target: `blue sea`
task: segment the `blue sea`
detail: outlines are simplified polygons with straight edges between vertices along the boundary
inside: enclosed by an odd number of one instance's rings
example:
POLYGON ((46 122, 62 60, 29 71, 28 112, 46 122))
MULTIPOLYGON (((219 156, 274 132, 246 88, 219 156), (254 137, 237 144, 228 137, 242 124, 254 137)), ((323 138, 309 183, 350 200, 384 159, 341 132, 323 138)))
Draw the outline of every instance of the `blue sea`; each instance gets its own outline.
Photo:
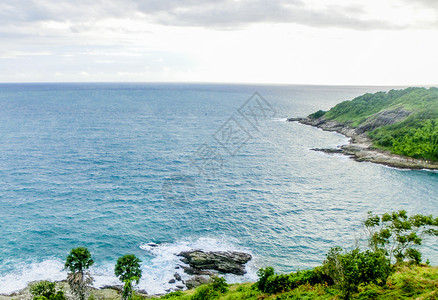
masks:
MULTIPOLYGON (((60 84, 0 84, 0 293, 9 293, 23 288, 33 280, 62 280, 67 276, 62 263, 72 247, 87 246, 96 261, 91 270, 95 287, 119 283, 112 272, 117 257, 134 252, 142 261, 143 277, 138 287, 154 295, 174 286, 167 281, 172 278, 178 261, 177 252, 193 248, 208 250, 238 250, 250 252, 254 258, 247 267, 248 272, 244 277, 226 276, 230 282, 255 280, 258 267, 272 266, 280 273, 313 267, 321 263, 330 247, 352 248, 366 237, 361 225, 368 211, 379 213, 405 209, 410 213, 438 214, 438 172, 400 170, 370 163, 360 163, 343 156, 310 151, 316 147, 332 147, 349 142, 344 136, 295 123, 286 122, 286 117, 303 116, 320 109, 326 110, 340 102, 368 92, 387 91, 393 87, 268 85, 93 83, 60 84), (148 246, 153 241, 158 247, 148 246)), ((433 264, 438 265, 438 245, 431 239, 422 249, 433 264)))

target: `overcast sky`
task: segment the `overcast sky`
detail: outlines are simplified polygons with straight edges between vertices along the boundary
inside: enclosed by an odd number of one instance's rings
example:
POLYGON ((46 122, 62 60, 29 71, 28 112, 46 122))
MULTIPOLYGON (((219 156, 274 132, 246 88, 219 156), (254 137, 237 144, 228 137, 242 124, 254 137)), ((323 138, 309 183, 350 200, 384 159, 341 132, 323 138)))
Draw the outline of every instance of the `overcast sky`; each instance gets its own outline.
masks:
POLYGON ((0 5, 0 82, 56 82, 79 81, 227 82, 318 84, 408 85, 438 84, 438 0, 229 0, 1 0, 0 5))

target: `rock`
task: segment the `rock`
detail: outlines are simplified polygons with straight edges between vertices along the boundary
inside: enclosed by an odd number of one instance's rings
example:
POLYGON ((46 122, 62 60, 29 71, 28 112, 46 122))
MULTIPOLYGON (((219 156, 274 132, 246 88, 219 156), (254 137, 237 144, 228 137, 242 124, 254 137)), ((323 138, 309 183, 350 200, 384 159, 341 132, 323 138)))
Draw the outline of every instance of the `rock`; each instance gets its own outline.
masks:
POLYGON ((168 283, 172 284, 176 282, 177 281, 173 278, 169 280, 168 283))
POLYGON ((146 290, 136 290, 136 294, 137 294, 141 296, 147 296, 148 294, 146 290))
POLYGON ((176 288, 180 290, 184 289, 184 286, 180 285, 177 285, 176 288))
POLYGON ((123 290, 123 286, 121 285, 106 285, 101 288, 102 289, 110 289, 115 290, 119 292, 122 292, 123 290))
POLYGON ((354 130, 359 134, 361 134, 372 130, 382 126, 389 125, 393 124, 402 120, 409 116, 411 112, 403 110, 399 108, 400 109, 388 110, 382 111, 373 115, 367 119, 357 128, 354 130))
POLYGON ((294 122, 298 121, 298 122, 304 119, 305 118, 299 117, 290 117, 292 118, 288 118, 287 121, 290 122, 294 122))
POLYGON ((178 274, 180 273, 176 273, 175 272, 174 277, 177 281, 181 281, 182 280, 180 275, 178 274))
POLYGON ((198 268, 188 267, 184 267, 184 266, 182 267, 185 273, 191 275, 206 275, 211 276, 215 274, 212 271, 199 269, 198 268))
MULTIPOLYGON (((188 270, 194 274, 197 272, 201 272, 205 270, 216 270, 222 273, 229 273, 238 275, 242 275, 246 273, 245 267, 244 265, 253 257, 248 253, 228 251, 206 252, 199 250, 193 250, 191 251, 185 251, 178 254, 178 256, 184 257, 180 260, 188 265, 193 269, 188 270)), ((187 272, 186 268, 184 272, 187 272)))
POLYGON ((192 289, 204 284, 206 284, 210 282, 210 279, 202 276, 195 276, 187 280, 185 284, 188 289, 192 289))

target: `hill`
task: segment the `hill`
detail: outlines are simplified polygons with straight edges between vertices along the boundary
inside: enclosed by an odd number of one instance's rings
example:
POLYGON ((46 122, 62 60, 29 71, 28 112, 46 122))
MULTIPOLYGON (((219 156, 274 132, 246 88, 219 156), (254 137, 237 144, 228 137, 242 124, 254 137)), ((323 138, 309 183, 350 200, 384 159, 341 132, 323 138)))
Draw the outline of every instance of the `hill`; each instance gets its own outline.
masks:
POLYGON ((319 111, 308 116, 311 120, 319 119, 332 120, 355 129, 356 134, 365 134, 373 143, 374 147, 390 151, 392 153, 419 159, 438 161, 438 88, 408 88, 403 90, 392 90, 388 92, 380 92, 372 94, 366 94, 349 101, 345 101, 337 105, 328 111, 319 111))

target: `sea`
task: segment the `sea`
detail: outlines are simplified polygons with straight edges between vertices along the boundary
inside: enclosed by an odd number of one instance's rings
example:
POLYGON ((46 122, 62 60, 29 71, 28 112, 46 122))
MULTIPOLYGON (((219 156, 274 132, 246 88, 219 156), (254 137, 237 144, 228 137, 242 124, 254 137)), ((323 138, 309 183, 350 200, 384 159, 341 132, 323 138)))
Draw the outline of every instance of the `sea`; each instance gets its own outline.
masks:
MULTIPOLYGON (((308 269, 321 264, 330 248, 336 246, 351 249, 357 246, 365 247, 367 234, 361 226, 369 211, 379 214, 404 209, 410 214, 438 214, 438 173, 424 170, 402 170, 370 163, 361 163, 341 155, 316 152, 311 148, 334 147, 348 143, 348 139, 339 134, 287 121, 288 117, 305 116, 320 109, 327 110, 339 103, 366 93, 389 90, 397 87, 353 86, 267 85, 150 83, 18 83, 0 85, 0 293, 6 294, 25 288, 28 283, 37 280, 62 280, 66 278, 65 259, 72 247, 88 247, 95 262, 90 271, 94 278, 94 287, 121 284, 114 274, 114 265, 118 257, 131 252, 141 259, 143 276, 137 287, 151 294, 159 294, 175 288, 169 281, 177 271, 186 279, 180 268, 179 252, 192 249, 249 252, 253 257, 244 276, 226 275, 228 282, 255 281, 258 268, 272 266, 279 273, 308 269)), ((421 249, 432 264, 438 265, 438 242, 430 238, 421 249)))

